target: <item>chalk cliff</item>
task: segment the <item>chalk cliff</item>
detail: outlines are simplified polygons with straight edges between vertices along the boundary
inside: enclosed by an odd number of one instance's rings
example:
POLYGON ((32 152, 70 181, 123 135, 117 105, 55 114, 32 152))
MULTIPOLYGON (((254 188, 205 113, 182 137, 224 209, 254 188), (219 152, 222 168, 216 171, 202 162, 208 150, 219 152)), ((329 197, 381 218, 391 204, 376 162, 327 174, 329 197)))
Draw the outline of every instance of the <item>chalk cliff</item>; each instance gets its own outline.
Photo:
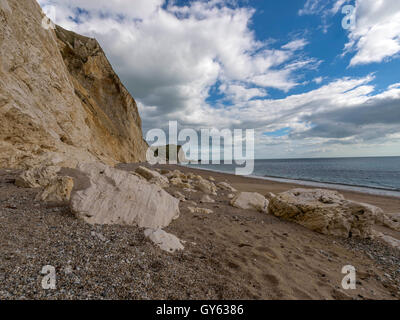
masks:
POLYGON ((0 167, 28 167, 39 164, 57 164, 63 166, 74 167, 78 162, 99 161, 109 164, 144 161, 148 146, 142 137, 141 122, 136 103, 116 75, 97 41, 57 27, 55 30, 42 27, 43 12, 35 0, 0 0, 0 167))

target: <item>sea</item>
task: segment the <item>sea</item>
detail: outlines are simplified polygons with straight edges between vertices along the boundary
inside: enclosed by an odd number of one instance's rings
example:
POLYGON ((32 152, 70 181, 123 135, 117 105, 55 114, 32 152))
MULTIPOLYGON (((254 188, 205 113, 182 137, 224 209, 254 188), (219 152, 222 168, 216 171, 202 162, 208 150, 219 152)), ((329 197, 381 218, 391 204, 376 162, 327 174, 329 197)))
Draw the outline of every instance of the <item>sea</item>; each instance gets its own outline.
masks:
MULTIPOLYGON (((319 187, 329 187, 337 189, 355 191, 373 194, 400 197, 400 157, 354 157, 350 158, 323 158, 301 159, 281 159, 255 160, 254 171, 251 177, 268 180, 284 182, 297 183, 303 185, 319 187)), ((190 167, 207 170, 234 174, 238 165, 220 163, 222 164, 189 164, 190 167)))

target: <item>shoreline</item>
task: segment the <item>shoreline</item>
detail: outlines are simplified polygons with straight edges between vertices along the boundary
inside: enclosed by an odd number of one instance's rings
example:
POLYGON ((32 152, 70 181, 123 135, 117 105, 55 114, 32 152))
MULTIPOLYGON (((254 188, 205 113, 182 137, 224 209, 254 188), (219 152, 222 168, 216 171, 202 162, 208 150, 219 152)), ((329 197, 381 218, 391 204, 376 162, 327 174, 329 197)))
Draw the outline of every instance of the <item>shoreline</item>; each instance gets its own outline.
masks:
POLYGON ((233 173, 220 170, 208 169, 183 165, 177 165, 181 167, 205 171, 210 172, 230 175, 238 177, 243 177, 252 179, 256 179, 284 183, 317 188, 332 189, 340 191, 348 191, 355 192, 377 196, 381 196, 395 198, 400 198, 400 191, 393 190, 389 189, 381 188, 370 187, 358 185, 343 184, 328 182, 322 182, 311 180, 292 179, 283 177, 265 176, 249 175, 251 176, 238 176, 233 173))
MULTIPOLYGON (((314 189, 319 187, 303 184, 298 181, 294 182, 269 180, 269 179, 262 177, 237 176, 235 174, 186 166, 177 164, 178 165, 155 165, 154 168, 167 168, 180 170, 184 172, 195 172, 205 177, 212 176, 218 180, 223 180, 229 183, 239 191, 252 192, 257 192, 263 195, 269 192, 276 194, 287 191, 291 189, 300 188, 314 189)), ((359 191, 360 190, 344 190, 331 185, 327 185, 319 188, 339 191, 346 199, 358 202, 367 203, 379 207, 386 213, 391 214, 400 212, 400 198, 395 196, 378 194, 371 194, 359 191)))

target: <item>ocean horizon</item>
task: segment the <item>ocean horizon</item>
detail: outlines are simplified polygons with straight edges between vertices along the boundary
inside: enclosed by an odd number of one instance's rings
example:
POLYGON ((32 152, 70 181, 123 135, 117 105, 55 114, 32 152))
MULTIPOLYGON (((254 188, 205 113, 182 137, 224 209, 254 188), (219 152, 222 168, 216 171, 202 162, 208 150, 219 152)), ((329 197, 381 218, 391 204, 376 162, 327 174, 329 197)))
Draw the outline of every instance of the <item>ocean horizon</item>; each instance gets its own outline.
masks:
MULTIPOLYGON (((303 185, 341 189, 373 194, 400 197, 400 156, 387 156, 385 157, 348 157, 326 158, 303 158, 281 159, 256 159, 255 161, 253 174, 248 177, 283 182, 297 183, 303 185)), ((234 174, 238 165, 220 163, 222 164, 190 164, 187 166, 210 171, 234 174)))

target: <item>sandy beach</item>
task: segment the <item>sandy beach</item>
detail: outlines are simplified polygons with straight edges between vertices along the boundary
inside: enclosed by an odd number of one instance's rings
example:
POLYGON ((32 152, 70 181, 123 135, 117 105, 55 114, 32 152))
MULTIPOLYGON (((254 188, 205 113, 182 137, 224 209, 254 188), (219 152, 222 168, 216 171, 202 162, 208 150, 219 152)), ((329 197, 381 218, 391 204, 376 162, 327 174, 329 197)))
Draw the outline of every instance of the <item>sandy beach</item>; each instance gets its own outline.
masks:
MULTIPOLYGON (((187 208, 189 204, 182 204, 183 216, 168 227, 173 233, 184 239, 188 239, 197 244, 206 242, 220 252, 211 259, 232 278, 238 278, 247 280, 243 283, 247 297, 258 299, 342 299, 367 298, 371 299, 392 298, 400 298, 399 285, 400 270, 394 261, 400 257, 400 252, 376 241, 353 239, 342 239, 318 234, 295 224, 283 221, 271 215, 266 216, 255 211, 247 211, 233 208, 226 199, 226 193, 219 197, 215 204, 201 204, 200 207, 212 209, 215 213, 206 217, 189 214, 187 208), (340 272, 341 268, 348 264, 354 265, 360 272, 360 287, 354 291, 346 291, 342 289, 340 283, 343 276, 340 272), (390 281, 393 291, 390 295, 378 298, 377 293, 378 287, 382 285, 386 292, 389 287, 384 275, 393 267, 395 280, 390 281), (384 271, 382 275, 375 273, 378 269, 384 271), (365 287, 366 283, 370 283, 373 287, 365 287), (387 259, 392 262, 380 264, 387 259), (372 285, 373 279, 377 279, 377 283, 372 285)), ((151 167, 172 170, 179 170, 185 173, 193 172, 204 177, 227 182, 240 191, 257 192, 264 195, 268 192, 278 193, 304 186, 238 176, 178 166, 164 165, 151 167)), ((380 207, 387 213, 397 212, 400 207, 400 198, 395 198, 378 196, 348 191, 340 191, 347 199, 372 204, 380 207)), ((383 227, 376 228, 400 239, 400 233, 383 227)), ((199 203, 201 195, 187 195, 190 200, 199 203)), ((132 170, 139 165, 121 165, 120 168, 132 170)))
MULTIPOLYGON (((234 208, 230 205, 227 192, 221 191, 215 199, 215 203, 201 203, 202 192, 183 192, 186 200, 180 204, 181 215, 164 230, 177 236, 183 241, 185 249, 173 254, 163 252, 142 235, 144 231, 134 226, 102 225, 90 225, 77 219, 71 212, 67 204, 36 202, 35 197, 40 190, 19 188, 12 184, 19 171, 11 170, 0 170, 0 299, 252 299, 400 299, 400 252, 377 240, 345 239, 319 234, 296 224, 281 220, 274 216, 253 211, 234 208), (57 271, 57 290, 47 291, 40 287, 40 271, 43 265, 54 265, 57 271), (341 272, 344 265, 353 265, 357 271, 357 290, 344 290, 340 284, 344 276, 341 272), (212 210, 210 215, 191 213, 189 207, 194 205, 212 210)), ((217 182, 227 181, 240 190, 278 193, 298 186, 174 166, 158 166, 165 169, 178 169, 184 172, 194 172, 208 178, 212 176, 217 182)), ((376 197, 349 192, 344 194, 350 199, 378 205, 390 212, 399 207, 400 199, 376 197)), ((119 169, 133 171, 139 164, 119 165, 119 169)), ((172 194, 178 189, 170 187, 165 190, 172 194)))

